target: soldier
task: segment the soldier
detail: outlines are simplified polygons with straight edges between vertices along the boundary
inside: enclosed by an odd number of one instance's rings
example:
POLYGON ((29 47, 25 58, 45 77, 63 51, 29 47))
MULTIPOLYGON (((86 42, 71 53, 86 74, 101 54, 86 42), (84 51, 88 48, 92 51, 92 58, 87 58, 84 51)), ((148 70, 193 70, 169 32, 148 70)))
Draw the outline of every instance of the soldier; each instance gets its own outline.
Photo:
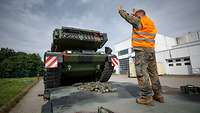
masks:
POLYGON ((125 10, 123 10, 122 6, 119 6, 118 9, 119 13, 121 16, 123 18, 129 23, 132 25, 132 46, 134 50, 135 54, 135 60, 136 72, 138 83, 139 89, 140 87, 140 96, 136 99, 136 103, 141 104, 148 105, 152 105, 153 99, 161 103, 164 103, 164 98, 161 94, 161 86, 158 75, 157 70, 155 54, 154 48, 155 46, 155 39, 154 41, 157 32, 156 28, 152 20, 147 16, 146 15, 145 11, 141 9, 137 10, 133 9, 133 13, 132 14, 128 14, 125 10))

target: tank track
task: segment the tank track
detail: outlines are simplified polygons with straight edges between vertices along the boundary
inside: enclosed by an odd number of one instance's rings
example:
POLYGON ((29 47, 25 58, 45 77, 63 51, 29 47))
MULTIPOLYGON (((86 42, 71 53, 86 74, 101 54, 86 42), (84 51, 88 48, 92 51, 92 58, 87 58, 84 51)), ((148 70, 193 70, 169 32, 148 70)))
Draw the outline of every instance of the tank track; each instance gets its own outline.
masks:
POLYGON ((110 78, 113 72, 113 68, 110 62, 106 61, 105 64, 103 71, 99 80, 101 82, 107 82, 110 78))
POLYGON ((44 85, 45 89, 54 88, 60 86, 61 73, 60 69, 51 69, 47 70, 47 71, 44 77, 44 85))

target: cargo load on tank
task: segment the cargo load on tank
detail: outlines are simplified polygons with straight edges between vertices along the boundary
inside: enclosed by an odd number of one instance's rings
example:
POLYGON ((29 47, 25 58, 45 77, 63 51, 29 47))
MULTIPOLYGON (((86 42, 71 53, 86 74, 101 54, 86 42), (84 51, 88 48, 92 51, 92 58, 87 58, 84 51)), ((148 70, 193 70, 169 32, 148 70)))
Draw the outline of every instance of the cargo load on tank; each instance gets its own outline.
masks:
POLYGON ((60 86, 69 85, 76 83, 82 82, 97 82, 95 81, 103 82, 107 82, 111 76, 114 68, 114 66, 118 64, 118 61, 115 55, 111 54, 113 52, 112 51, 109 47, 105 47, 105 51, 103 53, 101 52, 97 52, 97 50, 102 48, 107 41, 108 41, 107 34, 92 30, 88 30, 76 28, 68 27, 63 27, 60 29, 55 29, 53 32, 53 41, 51 47, 51 51, 49 51, 45 52, 44 61, 45 63, 46 73, 44 77, 45 93, 47 93, 50 89, 55 88, 60 86))

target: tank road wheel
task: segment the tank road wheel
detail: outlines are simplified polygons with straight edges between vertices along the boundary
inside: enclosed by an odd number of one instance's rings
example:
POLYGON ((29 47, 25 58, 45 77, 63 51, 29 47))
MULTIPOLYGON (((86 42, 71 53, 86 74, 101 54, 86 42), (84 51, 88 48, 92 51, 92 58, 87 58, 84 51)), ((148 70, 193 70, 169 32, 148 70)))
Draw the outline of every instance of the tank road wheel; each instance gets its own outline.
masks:
POLYGON ((104 67, 104 68, 99 81, 102 82, 107 82, 110 78, 113 72, 113 68, 111 64, 111 62, 106 61, 104 67))

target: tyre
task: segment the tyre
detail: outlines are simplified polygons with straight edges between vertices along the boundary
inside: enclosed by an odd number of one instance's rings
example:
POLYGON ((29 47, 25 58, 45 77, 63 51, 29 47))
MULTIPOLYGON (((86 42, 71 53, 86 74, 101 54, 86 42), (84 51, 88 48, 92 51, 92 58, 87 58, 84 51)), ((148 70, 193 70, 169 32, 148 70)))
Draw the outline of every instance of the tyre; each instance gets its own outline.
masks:
POLYGON ((110 78, 113 72, 113 68, 111 64, 111 62, 106 61, 104 67, 103 71, 102 72, 101 76, 99 80, 101 82, 107 82, 110 78))

